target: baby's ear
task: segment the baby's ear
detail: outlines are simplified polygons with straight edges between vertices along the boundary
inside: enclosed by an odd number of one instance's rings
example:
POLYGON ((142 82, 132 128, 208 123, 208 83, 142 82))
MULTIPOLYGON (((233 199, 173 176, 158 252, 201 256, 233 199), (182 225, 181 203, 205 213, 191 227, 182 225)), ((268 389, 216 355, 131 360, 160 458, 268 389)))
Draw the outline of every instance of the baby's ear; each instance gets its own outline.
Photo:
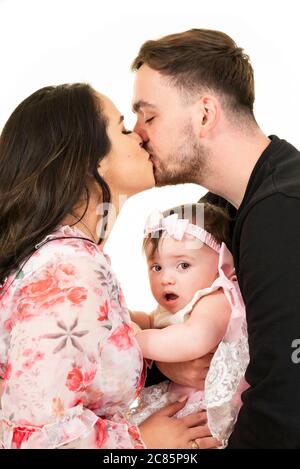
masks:
POLYGON ((236 278, 235 269, 233 265, 225 263, 226 264, 222 264, 222 269, 227 278, 231 280, 235 280, 236 278))

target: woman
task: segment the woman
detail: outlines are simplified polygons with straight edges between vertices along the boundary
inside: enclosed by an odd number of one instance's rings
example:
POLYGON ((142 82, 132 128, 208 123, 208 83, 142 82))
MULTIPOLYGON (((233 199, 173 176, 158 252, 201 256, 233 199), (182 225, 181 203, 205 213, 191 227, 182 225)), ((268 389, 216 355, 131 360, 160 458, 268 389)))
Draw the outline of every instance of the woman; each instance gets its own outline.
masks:
POLYGON ((184 399, 156 413, 137 428, 126 422, 126 412, 144 384, 145 372, 141 353, 134 338, 128 311, 108 260, 99 246, 105 236, 104 209, 116 204, 120 195, 131 195, 154 185, 152 164, 138 136, 124 129, 123 118, 109 99, 96 93, 89 85, 75 84, 43 88, 22 102, 8 120, 0 138, 0 325, 0 366, 3 383, 1 430, 2 447, 10 448, 192 448, 200 434, 203 417, 197 414, 180 419, 172 419, 172 415, 183 407, 184 399))

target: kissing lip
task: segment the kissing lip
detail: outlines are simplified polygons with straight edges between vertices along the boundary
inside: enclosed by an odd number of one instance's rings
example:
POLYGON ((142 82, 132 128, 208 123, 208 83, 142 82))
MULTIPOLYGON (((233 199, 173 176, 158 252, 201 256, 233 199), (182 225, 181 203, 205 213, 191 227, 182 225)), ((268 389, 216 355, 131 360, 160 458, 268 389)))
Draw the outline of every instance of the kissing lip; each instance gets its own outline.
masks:
POLYGON ((151 163, 153 168, 154 173, 156 169, 156 166, 153 160, 153 158, 152 154, 150 154, 148 159, 151 163))
POLYGON ((155 161, 153 156, 154 155, 150 153, 149 157, 149 161, 150 160, 152 164, 154 169, 156 169, 156 166, 155 161))

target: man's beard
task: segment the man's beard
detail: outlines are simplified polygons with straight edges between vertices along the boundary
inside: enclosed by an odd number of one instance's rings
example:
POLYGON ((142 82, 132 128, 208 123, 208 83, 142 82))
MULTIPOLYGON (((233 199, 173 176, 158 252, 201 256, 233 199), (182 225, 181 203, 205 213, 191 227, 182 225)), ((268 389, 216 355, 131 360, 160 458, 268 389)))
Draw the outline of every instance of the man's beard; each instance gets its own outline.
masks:
POLYGON ((157 160, 154 155, 153 161, 155 166, 154 173, 155 183, 157 187, 187 183, 195 183, 200 184, 206 177, 208 170, 208 150, 196 138, 193 132, 191 125, 187 125, 183 131, 184 136, 184 140, 177 149, 173 149, 168 155, 165 161, 157 160))

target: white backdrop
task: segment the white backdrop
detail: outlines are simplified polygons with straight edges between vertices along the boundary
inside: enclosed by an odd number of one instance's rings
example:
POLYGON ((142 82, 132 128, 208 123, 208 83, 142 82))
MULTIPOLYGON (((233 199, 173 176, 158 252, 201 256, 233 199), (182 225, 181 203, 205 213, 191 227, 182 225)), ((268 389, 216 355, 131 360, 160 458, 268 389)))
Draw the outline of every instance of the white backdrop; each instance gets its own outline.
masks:
MULTIPOLYGON (((153 0, 149 2, 138 0, 0 0, 0 42, 1 48, 0 129, 20 101, 42 86, 62 83, 83 81, 91 83, 95 88, 111 97, 125 116, 127 126, 132 126, 135 120, 130 110, 133 76, 130 70, 130 65, 140 46, 145 40, 195 27, 224 30, 250 55, 255 72, 256 90, 255 114, 260 125, 267 134, 274 133, 300 147, 299 120, 300 97, 299 84, 299 46, 300 42, 297 10, 298 0, 269 0, 245 2, 238 0, 153 0)), ((150 311, 154 304, 148 285, 145 263, 141 253, 142 229, 147 214, 155 207, 163 209, 182 203, 195 201, 206 191, 199 186, 185 185, 148 191, 134 197, 125 204, 105 249, 111 257, 113 266, 121 282, 129 308, 150 311)))

